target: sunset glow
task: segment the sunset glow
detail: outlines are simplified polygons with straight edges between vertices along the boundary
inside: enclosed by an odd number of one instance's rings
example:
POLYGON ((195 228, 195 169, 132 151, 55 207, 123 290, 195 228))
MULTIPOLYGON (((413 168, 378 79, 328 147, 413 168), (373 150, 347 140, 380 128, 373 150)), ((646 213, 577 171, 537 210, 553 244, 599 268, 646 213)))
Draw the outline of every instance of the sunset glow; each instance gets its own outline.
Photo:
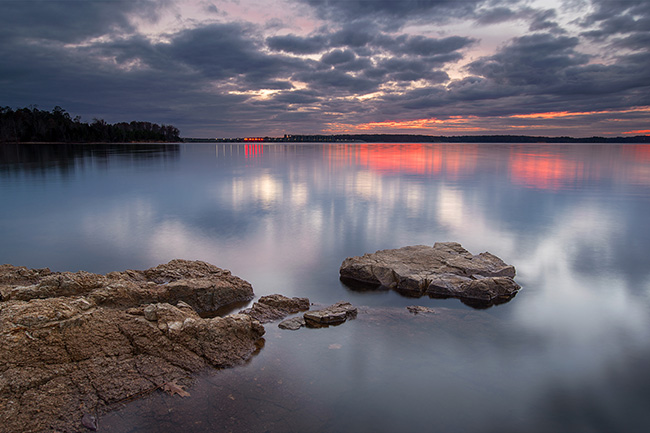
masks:
MULTIPOLYGON (((488 119, 483 119, 476 116, 451 116, 445 119, 433 118, 426 118, 406 120, 390 120, 378 122, 369 122, 356 125, 342 123, 330 124, 326 131, 330 133, 352 133, 375 132, 379 133, 388 131, 395 132, 402 131, 406 132, 413 131, 429 134, 444 134, 451 131, 458 134, 475 133, 488 133, 495 130, 488 119)), ((523 119, 528 120, 553 120, 585 117, 608 116, 609 122, 618 122, 617 116, 626 114, 636 114, 650 118, 650 107, 644 106, 621 110, 608 110, 573 112, 565 111, 532 113, 528 114, 518 114, 497 117, 502 129, 522 130, 531 129, 539 129, 540 125, 536 123, 525 125, 509 123, 513 120, 523 119)), ((623 131, 622 134, 632 134, 641 135, 650 134, 650 130, 623 131)), ((570 125, 564 126, 555 124, 555 128, 569 130, 575 126, 570 125)))
POLYGON ((537 113, 525 114, 506 116, 506 118, 537 119, 537 118, 544 119, 551 119, 582 116, 590 116, 600 114, 614 115, 628 113, 650 113, 650 107, 636 107, 631 109, 619 110, 604 110, 596 111, 574 112, 565 111, 553 112, 537 113))

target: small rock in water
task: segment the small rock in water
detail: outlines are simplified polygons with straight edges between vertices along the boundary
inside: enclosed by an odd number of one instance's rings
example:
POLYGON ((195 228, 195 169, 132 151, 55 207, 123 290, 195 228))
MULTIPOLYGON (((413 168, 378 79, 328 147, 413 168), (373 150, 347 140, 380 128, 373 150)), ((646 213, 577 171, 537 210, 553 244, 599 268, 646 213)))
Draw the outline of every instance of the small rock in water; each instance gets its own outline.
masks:
POLYGON ((290 318, 286 319, 278 324, 278 326, 282 329, 293 330, 297 330, 302 327, 306 324, 304 317, 300 316, 290 318))
POLYGON ((406 306, 407 310, 412 313, 418 315, 416 314, 425 313, 434 314, 436 313, 435 309, 429 308, 430 307, 418 306, 406 306))
POLYGON ((96 417, 90 414, 87 413, 82 416, 81 422, 83 426, 92 431, 96 431, 98 427, 97 421, 96 417))
POLYGON ((348 302, 341 301, 326 308, 321 310, 309 311, 303 314, 307 327, 318 327, 343 323, 349 318, 355 318, 357 314, 357 308, 353 306, 348 302))
POLYGON ((267 323, 287 317, 289 315, 304 311, 309 309, 309 299, 296 297, 291 298, 278 294, 267 295, 262 297, 250 308, 240 311, 240 313, 248 315, 261 323, 267 323))

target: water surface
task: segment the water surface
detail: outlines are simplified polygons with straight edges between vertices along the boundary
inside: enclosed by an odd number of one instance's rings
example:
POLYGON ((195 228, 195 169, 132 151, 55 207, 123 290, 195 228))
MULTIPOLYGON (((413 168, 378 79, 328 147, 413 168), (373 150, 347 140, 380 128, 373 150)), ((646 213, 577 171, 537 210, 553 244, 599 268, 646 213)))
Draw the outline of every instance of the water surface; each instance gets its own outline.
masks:
POLYGON ((357 319, 335 328, 283 331, 269 324, 264 348, 244 367, 200 376, 187 399, 156 393, 101 419, 102 429, 113 432, 214 431, 490 431, 645 432, 650 426, 650 308, 650 145, 406 144, 183 144, 135 146, 0 146, 0 262, 63 271, 85 270, 100 273, 128 269, 144 269, 177 258, 203 260, 225 268, 252 283, 257 296, 274 293, 306 297, 325 305, 344 299, 363 308, 357 319), (454 299, 405 298, 392 291, 364 292, 350 290, 338 280, 338 268, 345 257, 413 244, 432 244, 438 241, 457 241, 473 253, 489 251, 516 267, 521 291, 512 301, 484 310, 475 310, 454 299), (409 315, 404 307, 415 304, 441 309, 431 317, 409 315))

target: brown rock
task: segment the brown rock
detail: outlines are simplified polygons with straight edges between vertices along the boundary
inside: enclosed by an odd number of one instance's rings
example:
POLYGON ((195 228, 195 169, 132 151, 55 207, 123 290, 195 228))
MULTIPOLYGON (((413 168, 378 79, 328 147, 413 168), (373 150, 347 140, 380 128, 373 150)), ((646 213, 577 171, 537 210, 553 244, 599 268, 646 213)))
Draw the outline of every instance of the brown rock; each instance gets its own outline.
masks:
POLYGON ((412 313, 417 315, 418 314, 436 314, 436 310, 432 308, 421 306, 406 306, 407 310, 412 313))
POLYGON ((309 311, 303 314, 307 327, 319 327, 324 325, 339 324, 344 322, 350 318, 355 318, 357 314, 357 308, 353 306, 348 302, 341 301, 321 310, 309 311))
POLYGON ((201 261, 176 260, 144 271, 129 270, 122 272, 112 272, 104 276, 81 271, 75 273, 67 272, 51 272, 47 269, 41 270, 31 270, 4 264, 0 269, 5 275, 0 277, 0 292, 4 295, 3 300, 25 300, 66 296, 85 296, 96 304, 117 307, 124 307, 149 303, 182 301, 190 305, 199 312, 214 311, 221 307, 235 302, 251 300, 254 296, 252 287, 248 282, 232 275, 229 271, 201 261))
POLYGON ((175 260, 167 264, 144 271, 115 272, 103 276, 85 272, 69 273, 54 273, 47 270, 33 270, 5 265, 0 268, 0 289, 4 299, 0 303, 0 422, 3 432, 42 431, 82 431, 89 422, 88 414, 102 413, 125 399, 151 392, 166 382, 209 367, 228 367, 241 363, 251 356, 264 332, 262 325, 251 317, 239 314, 208 319, 201 318, 195 309, 215 309, 230 302, 252 298, 252 289, 249 283, 207 263, 175 260))
POLYGON ((286 319, 279 323, 278 326, 282 329, 293 330, 297 330, 306 325, 306 321, 305 321, 304 317, 300 316, 290 318, 286 319))
POLYGON ((262 323, 266 323, 285 318, 289 315, 304 311, 309 309, 310 303, 308 298, 297 298, 299 297, 290 298, 276 294, 261 297, 252 307, 241 311, 240 313, 248 315, 262 323))
POLYGON ((499 258, 487 252, 473 255, 456 242, 436 243, 433 247, 421 245, 389 250, 383 250, 357 257, 346 258, 341 265, 340 272, 341 279, 346 283, 351 282, 369 287, 385 287, 394 289, 407 296, 419 297, 425 294, 432 296, 456 297, 481 303, 495 303, 512 298, 521 287, 514 281, 515 271, 514 267, 505 263, 499 258))

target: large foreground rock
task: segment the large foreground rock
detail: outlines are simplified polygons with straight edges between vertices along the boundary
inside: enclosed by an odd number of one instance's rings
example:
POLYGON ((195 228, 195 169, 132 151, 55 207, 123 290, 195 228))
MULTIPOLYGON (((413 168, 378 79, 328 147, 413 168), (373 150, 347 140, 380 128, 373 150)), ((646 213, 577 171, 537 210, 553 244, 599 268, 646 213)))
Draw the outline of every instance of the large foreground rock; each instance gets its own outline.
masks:
POLYGON ((203 262, 176 260, 145 271, 129 271, 98 275, 85 272, 69 273, 4 265, 0 266, 0 419, 2 432, 83 431, 82 417, 87 425, 89 416, 100 413, 125 400, 149 392, 194 372, 210 367, 229 367, 243 362, 251 356, 264 332, 262 325, 249 316, 240 314, 206 319, 199 316, 198 311, 212 311, 233 302, 249 300, 254 296, 250 284, 227 271, 203 262))
POLYGON ((340 272, 341 279, 347 283, 355 283, 363 286, 392 288, 405 295, 416 297, 423 295, 460 298, 476 306, 487 305, 506 301, 513 297, 521 287, 514 281, 515 268, 505 263, 499 258, 487 252, 473 255, 456 242, 436 243, 433 247, 421 245, 388 250, 383 250, 357 257, 346 258, 341 265, 340 272))

